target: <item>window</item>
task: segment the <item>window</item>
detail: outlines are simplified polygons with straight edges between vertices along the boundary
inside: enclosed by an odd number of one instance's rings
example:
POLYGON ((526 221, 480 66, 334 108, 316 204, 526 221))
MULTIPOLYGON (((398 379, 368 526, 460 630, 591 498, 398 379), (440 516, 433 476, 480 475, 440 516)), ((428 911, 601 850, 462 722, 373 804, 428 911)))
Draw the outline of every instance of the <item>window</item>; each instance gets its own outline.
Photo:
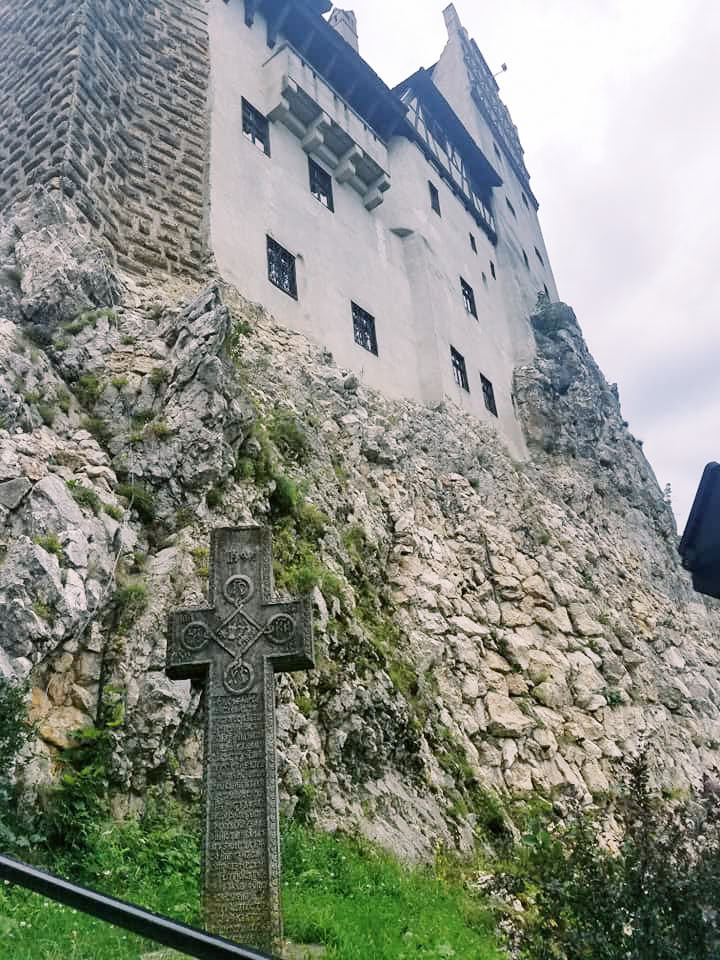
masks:
POLYGON ((313 196, 329 210, 334 211, 332 188, 332 176, 309 157, 309 170, 310 190, 313 196))
POLYGON ((440 202, 439 197, 439 193, 437 189, 434 184, 428 181, 428 185, 430 194, 431 204, 432 209, 440 216, 441 216, 440 202))
POLYGON ((256 147, 270 157, 269 132, 269 126, 267 118, 243 98, 242 101, 242 125, 243 133, 256 147))
POLYGON ((542 256, 540 252, 537 247, 534 247, 535 253, 541 265, 544 267, 544 261, 542 256))
POLYGON ((477 313, 474 294, 472 287, 461 277, 460 280, 463 299, 466 310, 476 318, 477 318, 477 313))
POLYGON ((491 414, 497 417, 498 416, 497 411, 492 383, 487 378, 480 374, 483 395, 485 406, 491 414))
POLYGON ((494 152, 496 157, 498 161, 502 162, 502 157, 499 149, 496 143, 493 143, 494 152))
POLYGON ((456 384, 469 393, 469 385, 467 377, 465 362, 463 356, 456 351, 451 345, 451 358, 453 374, 456 384))
POLYGON ((550 296, 548 288, 546 284, 543 284, 544 291, 546 296, 549 298, 550 296))
POLYGON ((506 196, 506 204, 509 210, 514 218, 517 219, 516 211, 515 210, 512 204, 508 198, 506 196))
POLYGON ((369 352, 378 355, 378 350, 374 317, 354 303, 351 304, 352 308, 353 329, 355 342, 369 352))
POLYGON ((471 232, 469 235, 471 248, 473 252, 477 254, 477 248, 476 241, 474 236, 471 232))
POLYGON ((485 286, 487 286, 487 277, 485 273, 486 272, 482 272, 482 281, 485 286))
POLYGON ((275 241, 267 236, 268 277, 270 281, 293 298, 298 299, 296 278, 295 257, 275 241))
POLYGON ((522 253, 524 261, 526 268, 530 268, 529 260, 526 251, 522 248, 522 253))
POLYGON ((522 200, 525 206, 525 207, 529 209, 529 204, 528 200, 526 196, 523 191, 522 196, 522 200))
POLYGON ((490 261, 490 270, 492 278, 495 279, 496 277, 496 273, 495 266, 494 262, 490 261))

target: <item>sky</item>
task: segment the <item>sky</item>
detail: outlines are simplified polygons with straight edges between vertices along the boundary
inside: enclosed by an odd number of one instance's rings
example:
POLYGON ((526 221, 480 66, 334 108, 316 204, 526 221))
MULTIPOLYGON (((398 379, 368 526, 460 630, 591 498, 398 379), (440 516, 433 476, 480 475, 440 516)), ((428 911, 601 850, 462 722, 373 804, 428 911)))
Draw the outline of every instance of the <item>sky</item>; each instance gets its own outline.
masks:
MULTIPOLYGON (((716 0, 455 0, 456 11, 494 72, 505 62, 508 70, 497 77, 501 95, 518 129, 533 190, 540 204, 540 221, 561 299, 573 306, 591 351, 609 382, 617 382, 624 417, 640 440, 662 488, 671 483, 673 507, 681 534, 705 463, 720 459, 720 266, 720 129, 720 2, 716 0)), ((438 59, 447 38, 442 11, 448 0, 347 0, 339 6, 356 10, 361 54, 390 87, 438 59)))

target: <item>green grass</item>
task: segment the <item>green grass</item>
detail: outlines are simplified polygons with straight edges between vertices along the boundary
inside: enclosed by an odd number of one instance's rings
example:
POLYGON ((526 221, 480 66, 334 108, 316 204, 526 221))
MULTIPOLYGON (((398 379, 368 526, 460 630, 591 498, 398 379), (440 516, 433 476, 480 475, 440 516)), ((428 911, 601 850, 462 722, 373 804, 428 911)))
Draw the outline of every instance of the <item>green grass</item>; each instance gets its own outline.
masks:
MULTIPOLYGON (((201 926, 198 890, 200 873, 198 832, 174 808, 165 822, 155 817, 149 824, 134 820, 123 824, 109 823, 97 828, 89 852, 82 864, 55 864, 55 872, 83 884, 194 926, 201 926)), ((0 960, 134 960, 160 946, 21 888, 0 884, 0 960)))
MULTIPOLYGON (((496 947, 491 922, 480 901, 457 884, 441 881, 432 870, 410 870, 364 841, 324 835, 290 822, 283 827, 283 897, 286 936, 294 942, 327 944, 327 960, 409 960, 414 957, 429 960, 501 960, 505 955, 496 947)), ((99 825, 82 863, 55 863, 55 870, 79 882, 195 926, 201 926, 199 900, 200 864, 198 827, 174 805, 172 810, 157 808, 149 820, 99 825)), ((17 887, 0 884, 0 960, 136 960, 157 945, 17 887)))
POLYGON ((291 823, 283 832, 283 893, 286 936, 296 942, 328 945, 327 960, 408 960, 421 957, 427 960, 499 960, 506 955, 498 947, 489 913, 480 901, 461 886, 443 881, 430 869, 409 869, 366 842, 312 832, 291 823))

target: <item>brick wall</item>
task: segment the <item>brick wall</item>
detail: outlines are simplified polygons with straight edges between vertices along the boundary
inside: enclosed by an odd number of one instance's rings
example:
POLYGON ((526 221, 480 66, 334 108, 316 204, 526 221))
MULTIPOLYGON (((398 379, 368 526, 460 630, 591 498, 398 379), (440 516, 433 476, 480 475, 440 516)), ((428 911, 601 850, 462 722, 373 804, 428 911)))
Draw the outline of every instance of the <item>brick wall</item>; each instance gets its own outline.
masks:
POLYGON ((95 229, 111 243, 119 263, 129 268, 150 267, 198 273, 207 252, 207 170, 209 57, 205 0, 0 0, 0 210, 27 193, 34 184, 48 184, 73 197, 95 229))

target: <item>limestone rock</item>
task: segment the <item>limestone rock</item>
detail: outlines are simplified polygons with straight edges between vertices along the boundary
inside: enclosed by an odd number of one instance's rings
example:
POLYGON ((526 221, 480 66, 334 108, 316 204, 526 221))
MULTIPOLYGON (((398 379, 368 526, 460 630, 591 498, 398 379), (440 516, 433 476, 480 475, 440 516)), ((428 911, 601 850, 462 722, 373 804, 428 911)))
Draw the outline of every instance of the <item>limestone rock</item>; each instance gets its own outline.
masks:
POLYGON ((496 693, 489 693, 486 699, 486 706, 488 717, 488 729, 490 733, 503 737, 520 737, 527 733, 534 725, 532 719, 524 714, 510 698, 496 693))

